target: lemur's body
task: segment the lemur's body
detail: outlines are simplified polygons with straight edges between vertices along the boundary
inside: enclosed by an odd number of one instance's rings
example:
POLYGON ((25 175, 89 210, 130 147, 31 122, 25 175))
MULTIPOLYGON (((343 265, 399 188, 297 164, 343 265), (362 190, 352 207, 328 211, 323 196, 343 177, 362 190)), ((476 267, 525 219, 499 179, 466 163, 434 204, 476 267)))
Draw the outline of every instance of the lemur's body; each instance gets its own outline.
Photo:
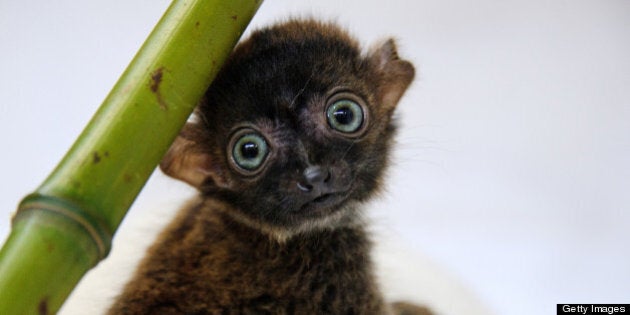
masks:
POLYGON ((405 304, 390 305, 384 302, 373 276, 369 242, 361 215, 361 204, 378 192, 395 128, 390 116, 413 77, 413 66, 397 56, 394 43, 390 40, 363 57, 355 41, 336 26, 312 21, 289 21, 254 33, 237 47, 196 110, 197 121, 188 123, 160 165, 167 175, 186 181, 200 190, 200 197, 185 207, 153 246, 132 280, 110 310, 111 314, 427 314, 424 309, 405 304))

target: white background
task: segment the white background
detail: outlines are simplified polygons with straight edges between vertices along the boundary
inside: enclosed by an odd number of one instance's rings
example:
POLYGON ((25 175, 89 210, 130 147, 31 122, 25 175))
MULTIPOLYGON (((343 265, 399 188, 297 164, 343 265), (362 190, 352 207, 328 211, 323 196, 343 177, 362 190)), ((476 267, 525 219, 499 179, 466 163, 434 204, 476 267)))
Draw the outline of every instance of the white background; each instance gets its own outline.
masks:
MULTIPOLYGON (((439 0, 399 1, 326 1, 266 0, 252 23, 256 27, 296 14, 336 19, 367 44, 390 35, 399 41, 400 55, 413 61, 420 75, 398 108, 401 130, 386 197, 375 203, 372 212, 378 226, 392 235, 410 252, 429 261, 448 276, 445 281, 457 281, 469 289, 474 298, 498 314, 555 314, 555 303, 630 303, 630 89, 630 0, 443 1, 439 0)), ((0 1, 0 211, 0 240, 8 234, 10 216, 22 196, 35 189, 61 158, 111 88, 168 5, 165 0, 73 1, 0 1)), ((131 210, 169 203, 190 191, 156 173, 131 210)), ((449 303, 457 305, 460 293, 453 293, 449 303)), ((151 211, 136 211, 150 217, 151 211)))

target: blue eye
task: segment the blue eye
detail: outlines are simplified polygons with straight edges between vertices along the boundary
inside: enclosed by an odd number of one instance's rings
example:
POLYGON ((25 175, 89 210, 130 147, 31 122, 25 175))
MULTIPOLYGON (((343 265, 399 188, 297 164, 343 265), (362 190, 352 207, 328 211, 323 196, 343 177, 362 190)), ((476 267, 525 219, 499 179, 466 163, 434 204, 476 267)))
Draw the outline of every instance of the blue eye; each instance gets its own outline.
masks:
POLYGON ((235 164, 240 168, 247 171, 256 171, 264 163, 269 152, 269 147, 265 139, 260 135, 252 131, 244 133, 239 133, 233 141, 232 152, 232 158, 235 164))
POLYGON ((356 102, 352 100, 343 98, 335 101, 327 108, 326 113, 329 126, 338 131, 351 134, 358 131, 362 126, 364 122, 364 115, 363 108, 356 102))

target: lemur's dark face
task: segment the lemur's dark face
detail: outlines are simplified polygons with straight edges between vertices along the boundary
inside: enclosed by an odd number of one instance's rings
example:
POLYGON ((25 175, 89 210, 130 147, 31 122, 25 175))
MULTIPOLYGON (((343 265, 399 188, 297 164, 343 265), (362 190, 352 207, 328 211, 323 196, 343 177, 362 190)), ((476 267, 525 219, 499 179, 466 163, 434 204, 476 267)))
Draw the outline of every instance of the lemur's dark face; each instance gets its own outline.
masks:
POLYGON ((392 115, 398 101, 413 78, 414 70, 411 63, 398 59, 393 41, 388 41, 366 56, 362 55, 356 42, 334 25, 308 21, 292 21, 256 32, 238 46, 208 91, 196 111, 197 121, 188 125, 163 162, 162 167, 168 174, 193 184, 205 195, 220 199, 234 206, 235 217, 274 229, 303 230, 323 224, 332 224, 353 215, 353 203, 364 201, 378 189, 387 162, 389 149, 395 128, 392 115))

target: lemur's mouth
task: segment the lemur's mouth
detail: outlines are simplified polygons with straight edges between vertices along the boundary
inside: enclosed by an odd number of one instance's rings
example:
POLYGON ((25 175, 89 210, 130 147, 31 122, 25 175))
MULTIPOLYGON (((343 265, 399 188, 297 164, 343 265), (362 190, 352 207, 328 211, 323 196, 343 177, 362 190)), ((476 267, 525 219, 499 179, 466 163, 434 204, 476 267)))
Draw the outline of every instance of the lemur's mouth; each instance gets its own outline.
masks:
POLYGON ((320 196, 311 201, 313 203, 317 203, 324 202, 330 198, 331 197, 333 197, 333 194, 324 194, 320 196))
POLYGON ((326 193, 319 196, 303 204, 297 212, 304 214, 323 214, 323 215, 334 212, 338 207, 341 203, 345 201, 348 195, 347 190, 342 192, 332 193, 326 193))

